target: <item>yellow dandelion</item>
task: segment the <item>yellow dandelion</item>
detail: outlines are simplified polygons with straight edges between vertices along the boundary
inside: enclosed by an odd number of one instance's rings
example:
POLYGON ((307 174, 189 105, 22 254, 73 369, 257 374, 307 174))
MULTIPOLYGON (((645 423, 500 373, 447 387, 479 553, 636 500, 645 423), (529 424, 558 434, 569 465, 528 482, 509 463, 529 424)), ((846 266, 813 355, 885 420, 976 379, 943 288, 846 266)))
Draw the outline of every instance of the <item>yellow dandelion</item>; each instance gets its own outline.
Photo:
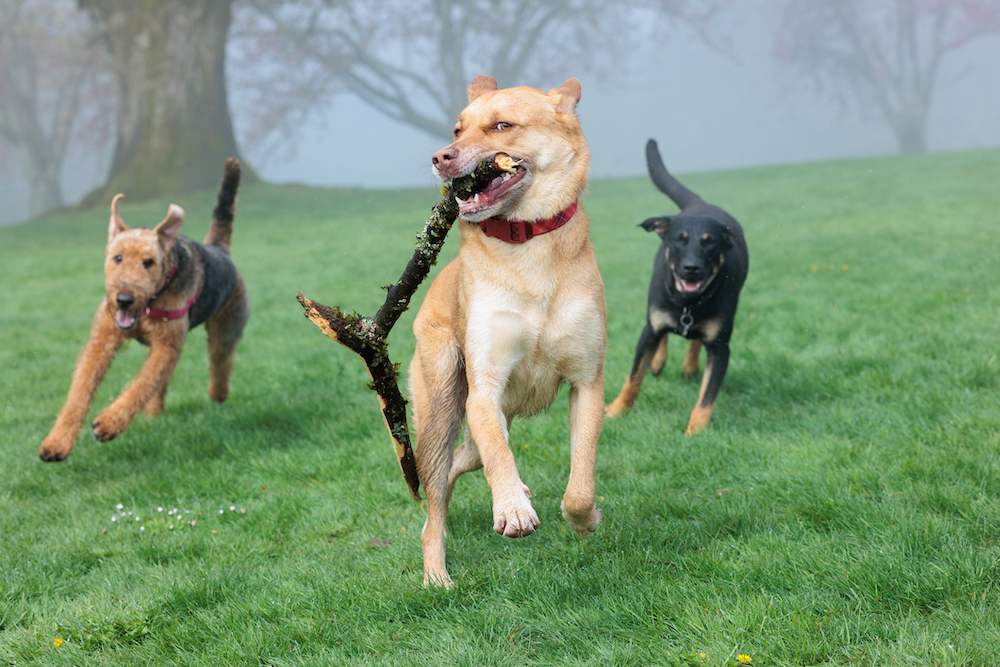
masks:
POLYGON ((819 266, 815 264, 811 264, 813 265, 810 265, 810 270, 811 272, 815 272, 818 271, 819 267, 819 266))
POLYGON ((848 271, 849 269, 849 265, 847 264, 843 264, 842 267, 841 267, 843 271, 848 271))
POLYGON ((740 654, 736 657, 740 664, 744 665, 752 663, 752 659, 749 655, 740 654))
POLYGON ((56 637, 53 642, 53 646, 58 647, 62 647, 65 643, 65 642, 62 638, 58 637, 56 637))

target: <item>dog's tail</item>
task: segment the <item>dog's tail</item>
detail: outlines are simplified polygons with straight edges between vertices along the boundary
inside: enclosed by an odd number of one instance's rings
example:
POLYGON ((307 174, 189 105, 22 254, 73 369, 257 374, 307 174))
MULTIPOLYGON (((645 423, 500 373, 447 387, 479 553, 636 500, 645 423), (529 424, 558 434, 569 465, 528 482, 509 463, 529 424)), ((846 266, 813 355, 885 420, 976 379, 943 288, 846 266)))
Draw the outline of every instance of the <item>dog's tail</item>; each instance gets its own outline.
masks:
POLYGON ((671 175, 665 166, 661 158, 656 141, 651 139, 647 143, 646 150, 647 164, 651 179, 658 189, 672 199, 682 210, 694 203, 702 201, 699 196, 684 186, 671 175))
POLYGON ((228 158, 225 164, 223 178, 218 192, 217 203, 213 213, 213 218, 204 242, 218 246, 229 254, 235 210, 235 202, 241 175, 241 167, 239 161, 235 158, 228 158))

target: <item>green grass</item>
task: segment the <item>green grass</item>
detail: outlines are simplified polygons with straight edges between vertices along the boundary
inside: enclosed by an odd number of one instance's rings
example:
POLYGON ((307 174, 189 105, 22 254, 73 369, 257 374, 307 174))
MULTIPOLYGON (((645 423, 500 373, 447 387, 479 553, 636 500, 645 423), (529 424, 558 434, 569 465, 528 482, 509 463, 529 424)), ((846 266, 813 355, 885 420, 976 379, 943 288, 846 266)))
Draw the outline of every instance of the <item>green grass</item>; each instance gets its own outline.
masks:
MULTIPOLYGON (((118 440, 99 445, 85 429, 68 461, 46 465, 35 454, 62 403, 101 292, 106 211, 61 215, 0 232, 0 665, 722 665, 748 654, 756 665, 995 665, 1000 659, 1000 389, 998 385, 1000 152, 988 151, 762 168, 687 176, 686 183, 744 223, 752 264, 737 321, 730 370, 708 431, 691 439, 681 435, 699 388, 678 378, 682 348, 675 337, 664 376, 648 379, 633 412, 603 428, 596 479, 605 521, 594 537, 579 541, 558 514, 569 466, 566 391, 547 414, 512 425, 512 445, 542 521, 542 530, 524 541, 507 541, 492 532, 489 490, 480 471, 459 481, 450 519, 449 568, 458 586, 452 591, 422 590, 419 536, 424 509, 409 499, 360 360, 328 340, 303 317, 294 293, 371 314, 413 250, 413 238, 438 196, 436 190, 372 191, 254 185, 242 189, 232 252, 252 293, 253 315, 237 358, 231 397, 223 407, 208 401, 204 330, 191 333, 160 419, 138 418, 118 440)), ((656 239, 634 227, 644 217, 674 210, 645 178, 594 182, 585 199, 609 300, 608 398, 613 398, 627 372, 641 326, 656 239)), ((92 416, 115 396, 140 366, 145 350, 136 344, 120 354, 96 397, 92 416)), ((215 194, 207 191, 184 199, 187 235, 202 238, 215 194)), ((123 206, 126 223, 147 225, 162 220, 167 201, 123 206)), ((412 352, 411 311, 392 333, 392 354, 405 364, 412 352)))

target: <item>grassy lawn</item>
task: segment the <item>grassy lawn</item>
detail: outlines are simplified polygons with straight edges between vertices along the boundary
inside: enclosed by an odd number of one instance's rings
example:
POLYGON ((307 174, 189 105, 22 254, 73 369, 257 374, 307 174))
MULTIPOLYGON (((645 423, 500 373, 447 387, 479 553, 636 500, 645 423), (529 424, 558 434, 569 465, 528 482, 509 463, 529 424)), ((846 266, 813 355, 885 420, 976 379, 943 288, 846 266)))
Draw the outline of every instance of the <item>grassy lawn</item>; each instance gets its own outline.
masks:
MULTIPOLYGON (((746 231, 752 263, 736 324, 730 370, 709 429, 693 439, 682 435, 699 387, 678 377, 684 347, 674 337, 665 374, 647 380, 631 414, 605 424, 598 456, 598 491, 605 521, 594 537, 579 541, 558 515, 569 467, 566 391, 545 415, 512 424, 511 443, 543 524, 540 532, 520 542, 493 534, 489 490, 480 471, 460 480, 452 505, 448 554, 455 590, 423 590, 419 537, 425 510, 409 498, 360 360, 330 341, 303 317, 294 293, 371 314, 412 253, 414 236, 439 195, 435 190, 379 191, 256 185, 241 190, 232 251, 251 292, 253 314, 237 359, 231 397, 223 407, 208 401, 204 329, 191 333, 160 418, 138 418, 119 439, 100 445, 84 429, 69 460, 47 465, 36 454, 63 401, 102 288, 106 210, 55 216, 0 231, 0 665, 725 665, 749 657, 754 665, 994 665, 1000 662, 1000 269, 1000 151, 985 151, 762 168, 686 176, 685 184, 738 217, 746 231)), ((634 227, 643 218, 676 210, 645 178, 595 182, 584 199, 609 299, 608 399, 614 398, 628 370, 642 323, 656 237, 634 227)), ((109 403, 140 367, 145 349, 135 343, 118 356, 95 400, 91 415, 109 403)), ((205 232, 215 193, 205 191, 178 201, 189 214, 184 233, 200 239, 205 232)), ((167 201, 122 206, 127 224, 152 225, 164 217, 167 201)), ((413 351, 412 310, 393 332, 392 356, 405 364, 413 351)), ((452 237, 443 254, 452 258, 459 244, 452 237)))

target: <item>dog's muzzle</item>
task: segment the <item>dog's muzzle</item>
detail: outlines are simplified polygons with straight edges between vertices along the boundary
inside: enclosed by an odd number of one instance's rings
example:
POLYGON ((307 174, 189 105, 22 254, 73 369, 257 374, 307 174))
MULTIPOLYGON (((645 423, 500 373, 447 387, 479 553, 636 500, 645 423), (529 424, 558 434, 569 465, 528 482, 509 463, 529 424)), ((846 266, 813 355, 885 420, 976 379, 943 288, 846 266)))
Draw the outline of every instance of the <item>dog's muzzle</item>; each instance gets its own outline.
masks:
POLYGON ((133 328, 136 324, 137 318, 136 314, 132 309, 135 304, 135 297, 127 293, 121 292, 116 295, 116 300, 117 309, 115 313, 115 322, 118 327, 125 330, 133 328))

